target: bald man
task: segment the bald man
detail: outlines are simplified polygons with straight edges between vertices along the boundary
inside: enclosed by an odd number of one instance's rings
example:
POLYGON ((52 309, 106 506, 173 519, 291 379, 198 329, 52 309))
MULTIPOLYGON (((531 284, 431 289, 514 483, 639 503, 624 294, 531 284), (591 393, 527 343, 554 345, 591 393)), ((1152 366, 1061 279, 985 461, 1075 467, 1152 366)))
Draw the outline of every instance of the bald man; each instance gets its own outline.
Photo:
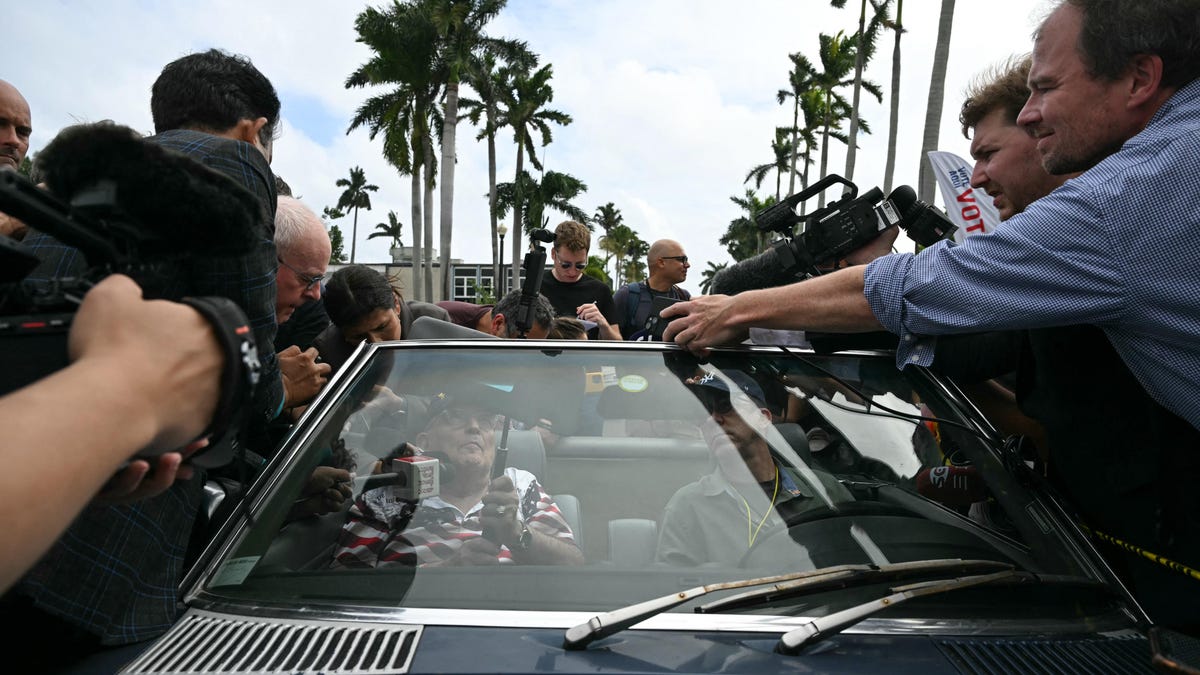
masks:
POLYGON ((682 246, 676 240, 662 239, 654 242, 650 247, 647 258, 649 276, 646 281, 626 284, 613 295, 621 334, 628 340, 638 339, 645 330, 647 321, 651 314, 654 297, 663 296, 678 300, 690 300, 690 293, 677 285, 686 279, 690 264, 682 246))
MULTIPOLYGON (((0 79, 0 170, 19 170, 28 150, 30 136, 32 132, 30 108, 26 100, 14 86, 6 81, 0 79)), ((23 237, 26 229, 23 223, 0 212, 0 235, 6 235, 18 239, 23 237)))

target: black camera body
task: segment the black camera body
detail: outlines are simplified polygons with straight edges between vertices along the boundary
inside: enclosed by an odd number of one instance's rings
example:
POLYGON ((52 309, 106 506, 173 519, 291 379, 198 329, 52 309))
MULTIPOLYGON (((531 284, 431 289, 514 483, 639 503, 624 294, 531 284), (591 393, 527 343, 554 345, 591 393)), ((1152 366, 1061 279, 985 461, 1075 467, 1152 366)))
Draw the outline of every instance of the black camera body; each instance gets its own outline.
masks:
POLYGON ((951 235, 958 228, 936 209, 918 200, 910 186, 899 186, 885 200, 881 190, 873 188, 860 197, 856 185, 837 174, 830 174, 810 187, 758 213, 756 218, 759 230, 782 233, 785 237, 774 244, 774 250, 786 267, 798 276, 815 276, 821 274, 821 265, 836 261, 869 242, 890 226, 899 225, 918 245, 929 246, 951 235), (822 192, 835 183, 845 184, 846 190, 842 198, 810 214, 801 217, 795 211, 799 204, 822 192), (800 223, 803 227, 800 235, 793 234, 800 223))
MULTIPOLYGON (((43 151, 48 168, 61 179, 57 187, 70 195, 68 204, 14 171, 0 171, 0 212, 22 221, 33 230, 49 235, 71 250, 52 273, 28 278, 42 262, 30 249, 0 234, 0 396, 32 383, 68 365, 67 340, 74 314, 87 291, 110 274, 125 274, 136 280, 147 298, 166 298, 190 304, 212 325, 226 356, 217 413, 205 432, 211 445, 192 459, 197 465, 211 467, 229 461, 260 369, 254 337, 244 313, 231 299, 216 297, 171 297, 181 275, 179 260, 196 252, 185 240, 196 221, 220 218, 231 228, 241 228, 256 219, 257 199, 231 180, 185 157, 145 142, 124 128, 111 125, 89 125, 64 132, 43 151), (211 208, 196 206, 231 188, 244 191, 211 208), (151 218, 171 221, 150 223, 151 218)), ((249 250, 252 234, 220 244, 222 253, 249 250)))

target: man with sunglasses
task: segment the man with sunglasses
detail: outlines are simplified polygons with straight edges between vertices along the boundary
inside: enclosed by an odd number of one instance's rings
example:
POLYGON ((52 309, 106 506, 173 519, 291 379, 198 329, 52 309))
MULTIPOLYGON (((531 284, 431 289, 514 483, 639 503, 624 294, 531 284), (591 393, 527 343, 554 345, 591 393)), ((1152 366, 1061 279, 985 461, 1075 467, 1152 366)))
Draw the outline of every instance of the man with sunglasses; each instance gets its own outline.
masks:
MULTIPOLYGON (((394 485, 364 491, 352 507, 339 539, 332 566, 336 568, 363 568, 399 565, 442 566, 516 564, 582 564, 583 557, 571 530, 554 501, 531 473, 510 466, 494 479, 493 465, 496 460, 496 434, 502 430, 505 418, 452 395, 439 395, 430 402, 430 421, 411 443, 401 444, 405 453, 436 457, 442 465, 439 493, 416 502, 397 497, 394 485)), ((390 471, 390 467, 376 465, 378 473, 390 471)))
POLYGON ((647 257, 649 275, 645 281, 631 283, 621 287, 614 295, 614 302, 620 323, 619 330, 626 340, 635 340, 646 328, 656 297, 666 297, 676 300, 690 300, 690 293, 677 285, 686 280, 690 264, 682 246, 677 241, 662 239, 651 244, 647 257))
POLYGON ((767 403, 761 386, 743 371, 729 370, 688 379, 687 385, 708 412, 700 427, 716 466, 712 472, 678 490, 669 501, 664 512, 656 554, 657 561, 679 566, 697 566, 708 562, 735 567, 753 545, 785 525, 785 514, 827 507, 853 499, 851 495, 832 475, 817 469, 786 464, 773 454, 767 437, 783 438, 771 432, 774 414, 767 403))
POLYGON ((588 333, 590 339, 621 340, 622 336, 617 326, 617 314, 611 289, 604 283, 583 273, 587 265, 591 239, 589 230, 583 224, 573 221, 565 221, 556 227, 554 245, 551 251, 552 269, 544 275, 540 291, 553 305, 557 316, 568 316, 595 323, 597 327, 588 333))

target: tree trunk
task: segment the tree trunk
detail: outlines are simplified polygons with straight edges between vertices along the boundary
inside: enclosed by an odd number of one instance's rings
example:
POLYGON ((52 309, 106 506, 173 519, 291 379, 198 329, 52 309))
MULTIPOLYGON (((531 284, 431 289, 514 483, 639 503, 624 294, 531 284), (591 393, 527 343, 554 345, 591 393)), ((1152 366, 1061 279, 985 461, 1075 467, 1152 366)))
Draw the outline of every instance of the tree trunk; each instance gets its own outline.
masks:
POLYGON ((942 0, 935 51, 920 158, 918 199, 932 204, 934 193, 934 176, 926 153, 937 149, 940 132, 940 125, 944 94, 944 89, 955 2, 951 0, 942 0))
MULTIPOLYGON (((826 92, 826 100, 824 113, 825 117, 823 130, 821 162, 819 180, 824 178, 827 170, 830 121, 831 112, 830 109, 830 97, 829 92, 826 92)), ((823 190, 818 196, 818 209, 823 208, 825 203, 825 193, 823 190)))
POLYGON ((355 263, 357 232, 357 221, 358 207, 355 205, 353 214, 352 235, 352 248, 350 260, 351 265, 355 263))
POLYGON ((413 235, 412 247, 410 300, 422 300, 421 289, 421 275, 423 254, 421 186, 421 166, 413 166, 411 178, 411 219, 413 235))
POLYGON ((453 219, 453 205, 458 97, 459 85, 456 81, 447 82, 442 136, 440 210, 440 256, 442 272, 442 300, 452 300, 454 283, 451 262, 451 250, 453 219))
POLYGON ((845 178, 849 181, 853 180, 856 157, 856 146, 859 123, 859 112, 862 72, 864 68, 863 41, 865 30, 865 14, 866 0, 861 0, 861 6, 856 48, 855 73, 852 100, 850 126, 848 136, 848 146, 846 159, 845 178))
POLYGON ((798 120, 800 93, 794 91, 794 103, 792 133, 792 142, 789 177, 789 196, 795 194, 795 180, 797 175, 796 164, 798 153, 798 120))
POLYGON ((425 156, 424 212, 423 217, 425 248, 424 262, 423 293, 426 302, 433 302, 437 300, 433 290, 433 252, 432 248, 433 232, 433 206, 434 176, 432 167, 433 163, 433 147, 432 140, 429 134, 424 134, 423 145, 425 156))
MULTIPOLYGON (((489 181, 489 216, 491 231, 492 257, 494 292, 497 302, 504 296, 504 285, 500 266, 499 257, 502 244, 498 240, 498 220, 496 214, 496 152, 495 135, 493 131, 487 135, 489 181)), ((487 118, 488 127, 491 128, 494 115, 489 107, 487 118)))
POLYGON ((893 52, 893 66, 892 70, 889 130, 889 136, 884 181, 884 195, 891 195, 894 174, 898 124, 899 96, 901 77, 901 56, 900 43, 903 30, 902 19, 903 0, 898 0, 895 24, 895 38, 893 52))

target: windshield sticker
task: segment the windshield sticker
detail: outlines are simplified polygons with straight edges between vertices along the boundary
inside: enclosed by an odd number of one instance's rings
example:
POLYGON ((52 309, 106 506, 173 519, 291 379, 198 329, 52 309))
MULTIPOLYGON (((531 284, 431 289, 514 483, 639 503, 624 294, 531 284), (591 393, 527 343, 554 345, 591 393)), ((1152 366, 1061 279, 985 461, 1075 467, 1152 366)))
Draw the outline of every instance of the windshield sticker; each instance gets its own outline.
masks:
POLYGON ((635 393, 639 393, 645 391, 648 386, 648 382, 645 377, 638 375, 627 375, 620 378, 619 383, 620 389, 626 392, 635 393))
POLYGON ((259 560, 261 556, 252 556, 232 559, 222 565, 220 569, 214 577, 212 586, 241 585, 259 560))
POLYGON ((605 387, 617 384, 618 380, 615 366, 601 366, 601 372, 605 387))

